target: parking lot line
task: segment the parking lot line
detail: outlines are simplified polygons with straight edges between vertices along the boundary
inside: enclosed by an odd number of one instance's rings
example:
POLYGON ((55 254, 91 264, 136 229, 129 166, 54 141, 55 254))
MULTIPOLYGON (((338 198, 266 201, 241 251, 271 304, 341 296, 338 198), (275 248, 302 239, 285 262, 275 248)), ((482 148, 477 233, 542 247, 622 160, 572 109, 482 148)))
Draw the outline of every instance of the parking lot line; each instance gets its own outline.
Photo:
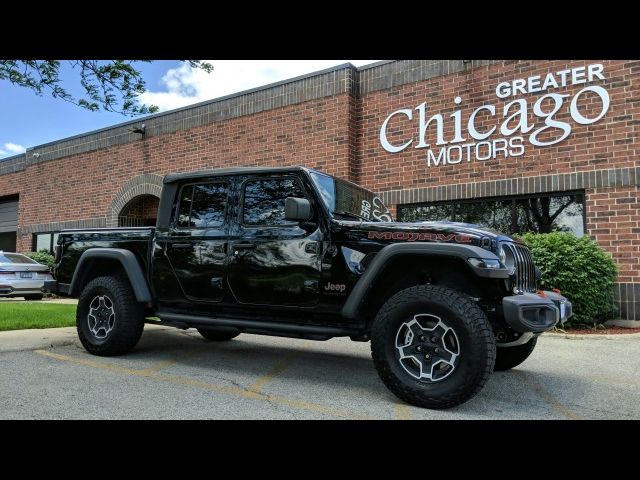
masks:
POLYGON ((156 362, 149 367, 138 371, 138 372, 143 373, 156 373, 163 369, 175 364, 194 354, 191 352, 189 353, 185 353, 180 355, 176 358, 156 362))
POLYGON ((296 352, 288 355, 283 359, 270 371, 266 374, 258 378, 247 390, 252 391, 258 393, 268 384, 272 381, 279 375, 287 368, 292 364, 295 359, 300 353, 296 352))
POLYGON ((410 420, 412 417, 410 406, 401 404, 396 404, 395 407, 395 416, 397 420, 410 420))
POLYGON ((583 419, 582 417, 573 412, 559 401, 538 382, 526 373, 518 370, 513 370, 513 372, 519 375, 529 387, 533 390, 558 412, 560 414, 566 418, 572 420, 579 420, 583 419))
POLYGON ((43 350, 34 350, 34 353, 61 361, 91 368, 101 369, 131 376, 140 376, 174 384, 194 387, 216 392, 229 394, 273 404, 285 405, 296 409, 320 413, 340 418, 355 419, 375 419, 376 417, 367 416, 357 413, 334 408, 319 404, 292 399, 275 395, 271 395, 237 387, 208 383, 186 377, 158 373, 150 369, 133 369, 86 359, 69 356, 43 350))

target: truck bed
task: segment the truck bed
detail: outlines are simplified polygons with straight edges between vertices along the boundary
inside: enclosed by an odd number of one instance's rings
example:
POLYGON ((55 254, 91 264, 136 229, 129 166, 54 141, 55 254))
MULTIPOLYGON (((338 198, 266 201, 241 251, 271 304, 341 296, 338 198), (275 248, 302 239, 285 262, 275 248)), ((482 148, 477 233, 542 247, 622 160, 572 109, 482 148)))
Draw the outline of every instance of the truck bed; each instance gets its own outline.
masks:
POLYGON ((132 251, 136 256, 143 267, 143 271, 148 271, 151 241, 154 235, 155 227, 127 227, 121 228, 70 229, 61 231, 59 235, 59 244, 62 248, 61 256, 56 260, 60 266, 56 272, 56 279, 62 283, 70 283, 78 261, 85 250, 92 248, 120 248, 132 251))

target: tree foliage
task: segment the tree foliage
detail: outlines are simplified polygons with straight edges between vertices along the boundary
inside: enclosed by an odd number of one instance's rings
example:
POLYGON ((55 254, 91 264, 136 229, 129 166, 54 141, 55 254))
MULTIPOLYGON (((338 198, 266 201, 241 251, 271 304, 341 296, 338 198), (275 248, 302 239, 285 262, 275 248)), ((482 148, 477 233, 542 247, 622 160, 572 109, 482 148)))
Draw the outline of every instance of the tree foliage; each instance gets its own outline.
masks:
MULTIPOLYGON (((0 80, 6 80, 14 85, 29 88, 40 96, 47 94, 74 104, 91 111, 103 110, 132 116, 153 113, 158 110, 158 106, 139 104, 138 97, 147 90, 141 72, 135 67, 138 62, 152 63, 148 60, 65 60, 73 70, 79 73, 80 83, 86 93, 77 97, 71 94, 64 86, 60 74, 61 60, 0 60, 0 80)), ((210 73, 214 69, 211 64, 197 60, 186 60, 192 68, 199 68, 210 73)))

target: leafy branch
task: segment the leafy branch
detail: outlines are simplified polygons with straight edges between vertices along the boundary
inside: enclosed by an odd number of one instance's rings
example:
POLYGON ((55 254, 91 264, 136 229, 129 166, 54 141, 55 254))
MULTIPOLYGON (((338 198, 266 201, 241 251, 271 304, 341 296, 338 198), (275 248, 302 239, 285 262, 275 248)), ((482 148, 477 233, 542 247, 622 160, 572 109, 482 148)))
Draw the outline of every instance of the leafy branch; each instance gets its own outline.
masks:
MULTIPOLYGON (((141 73, 136 67, 137 62, 149 63, 153 61, 146 60, 66 60, 73 70, 79 70, 80 83, 84 90, 84 95, 75 98, 63 85, 60 76, 61 60, 0 60, 0 80, 6 80, 14 85, 31 89, 40 97, 48 93, 54 98, 61 99, 91 111, 103 110, 133 116, 158 112, 158 106, 141 104, 138 100, 139 96, 146 91, 146 85, 141 73)), ((213 65, 199 60, 187 60, 186 62, 193 68, 201 69, 208 73, 213 72, 213 65)))

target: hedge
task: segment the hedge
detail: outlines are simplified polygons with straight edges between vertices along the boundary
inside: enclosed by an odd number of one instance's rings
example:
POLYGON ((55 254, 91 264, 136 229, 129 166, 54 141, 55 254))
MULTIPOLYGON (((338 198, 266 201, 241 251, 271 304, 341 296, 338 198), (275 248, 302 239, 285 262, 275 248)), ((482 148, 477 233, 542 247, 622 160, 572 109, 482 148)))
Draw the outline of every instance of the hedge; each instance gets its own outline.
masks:
POLYGON ((601 323, 617 314, 617 309, 614 302, 614 285, 617 273, 617 267, 611 255, 605 251, 590 237, 577 237, 571 233, 556 232, 543 234, 529 233, 520 236, 531 249, 534 260, 542 273, 540 288, 548 290, 556 288, 572 302, 575 313, 568 323, 586 323, 590 324, 601 323))
POLYGON ((37 252, 28 252, 22 253, 26 256, 34 260, 39 263, 46 265, 52 270, 54 268, 55 262, 54 256, 50 254, 48 250, 43 249, 37 252))

